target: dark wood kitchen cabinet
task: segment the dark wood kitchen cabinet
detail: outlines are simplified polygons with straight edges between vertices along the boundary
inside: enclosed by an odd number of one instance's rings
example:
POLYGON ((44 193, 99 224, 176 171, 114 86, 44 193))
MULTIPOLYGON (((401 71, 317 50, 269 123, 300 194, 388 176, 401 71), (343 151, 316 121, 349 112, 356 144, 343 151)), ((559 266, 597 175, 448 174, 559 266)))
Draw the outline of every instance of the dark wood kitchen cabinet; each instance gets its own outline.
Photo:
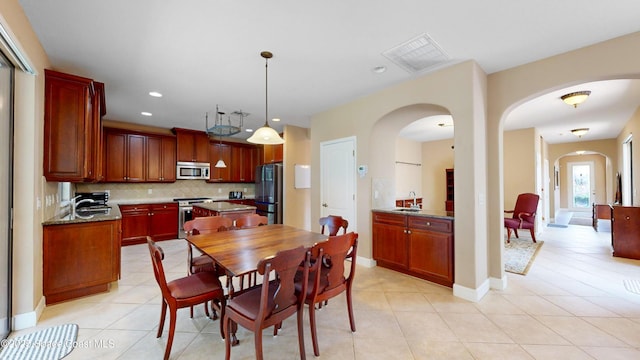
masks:
POLYGON ((113 129, 105 129, 104 133, 105 151, 105 167, 104 182, 142 182, 146 181, 147 158, 146 155, 146 139, 145 135, 133 134, 113 129))
POLYGON ((43 292, 46 298, 46 305, 97 293, 108 291, 111 282, 119 280, 120 272, 121 220, 86 222, 70 224, 43 225, 43 292))
POLYGON ((187 129, 173 128, 173 132, 176 134, 177 142, 177 161, 184 162, 192 162, 209 163, 209 138, 206 132, 187 129))
POLYGON ((43 164, 45 178, 50 181, 89 182, 99 180, 100 174, 99 170, 101 118, 106 112, 103 84, 95 82, 91 79, 45 69, 44 145, 43 164))
POLYGON ((230 163, 231 165, 231 147, 229 144, 218 142, 211 142, 209 146, 211 166, 210 175, 210 179, 206 182, 230 182, 231 180, 230 163), (221 168, 216 168, 215 165, 219 160, 223 160, 227 167, 221 168))
POLYGON ((611 212, 611 236, 613 251, 613 256, 634 259, 640 259, 640 207, 626 206, 613 206, 611 212))
POLYGON ((147 136, 147 165, 146 182, 176 182, 176 140, 174 137, 162 136, 147 136))
POLYGON ((243 145, 239 144, 231 146, 231 161, 230 165, 231 179, 232 182, 246 182, 251 183, 255 182, 255 169, 258 164, 257 161, 258 152, 256 147, 251 145, 243 145))
POLYGON ((374 211, 372 228, 373 256, 379 266, 385 267, 450 287, 454 284, 454 269, 453 246, 454 242, 453 229, 453 220, 432 217, 420 215, 408 215, 374 211))
POLYGON ((145 243, 147 236, 151 236, 154 241, 173 239, 178 237, 178 203, 158 203, 154 204, 141 204, 119 205, 122 216, 122 246, 145 243))
POLYGON ((454 169, 445 169, 446 179, 446 191, 445 210, 452 212, 454 211, 454 169))
POLYGON ((262 164, 267 164, 283 162, 283 153, 284 147, 283 143, 278 145, 262 145, 259 149, 259 157, 262 164))

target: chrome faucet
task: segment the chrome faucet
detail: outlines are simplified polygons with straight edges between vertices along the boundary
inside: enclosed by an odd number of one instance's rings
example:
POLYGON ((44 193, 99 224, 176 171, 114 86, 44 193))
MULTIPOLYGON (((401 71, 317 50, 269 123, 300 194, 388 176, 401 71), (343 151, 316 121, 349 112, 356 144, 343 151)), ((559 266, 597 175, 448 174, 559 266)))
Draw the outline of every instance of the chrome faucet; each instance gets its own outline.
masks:
POLYGON ((412 203, 411 208, 416 209, 420 207, 417 204, 417 196, 415 191, 410 191, 409 194, 410 197, 413 197, 413 205, 412 203))
POLYGON ((78 201, 77 200, 82 196, 76 196, 70 200, 70 215, 72 216, 76 216, 77 214, 76 209, 77 211, 77 206, 84 203, 92 203, 96 202, 95 200, 91 199, 85 199, 78 201))

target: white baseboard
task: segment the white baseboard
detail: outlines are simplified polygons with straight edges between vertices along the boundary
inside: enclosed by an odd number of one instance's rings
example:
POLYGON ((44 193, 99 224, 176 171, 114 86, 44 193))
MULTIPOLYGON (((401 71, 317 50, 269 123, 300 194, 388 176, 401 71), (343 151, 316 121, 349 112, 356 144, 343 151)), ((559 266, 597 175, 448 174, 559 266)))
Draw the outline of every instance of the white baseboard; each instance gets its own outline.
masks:
POLYGON ((490 286, 491 289, 500 290, 504 290, 508 287, 507 278, 504 274, 502 278, 489 278, 490 286))
POLYGON ((18 314, 13 317, 13 323, 12 330, 20 330, 36 326, 37 322, 43 311, 45 307, 45 298, 42 296, 35 310, 33 311, 22 314, 18 314))
POLYGON ((356 259, 356 264, 364 266, 370 268, 374 267, 378 264, 377 263, 375 260, 359 256, 357 256, 356 259))
POLYGON ((488 292, 490 287, 490 283, 488 279, 487 279, 476 289, 469 288, 456 284, 453 285, 453 295, 469 301, 477 302, 483 298, 488 292))

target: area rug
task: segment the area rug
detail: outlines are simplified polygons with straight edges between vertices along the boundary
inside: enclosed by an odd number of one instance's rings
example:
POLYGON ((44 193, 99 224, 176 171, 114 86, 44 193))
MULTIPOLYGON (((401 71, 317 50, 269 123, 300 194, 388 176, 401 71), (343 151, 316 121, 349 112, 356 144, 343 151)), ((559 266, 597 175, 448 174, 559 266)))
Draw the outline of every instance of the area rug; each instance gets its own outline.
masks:
POLYGON ((505 243, 505 271, 522 275, 526 275, 534 260, 537 254, 544 242, 539 240, 534 244, 531 239, 514 239, 512 238, 510 243, 505 243))
POLYGON ((5 360, 58 360, 63 358, 69 354, 73 349, 77 338, 78 328, 78 324, 67 324, 39 330, 23 336, 2 340, 2 349, 0 352, 0 359, 5 360))

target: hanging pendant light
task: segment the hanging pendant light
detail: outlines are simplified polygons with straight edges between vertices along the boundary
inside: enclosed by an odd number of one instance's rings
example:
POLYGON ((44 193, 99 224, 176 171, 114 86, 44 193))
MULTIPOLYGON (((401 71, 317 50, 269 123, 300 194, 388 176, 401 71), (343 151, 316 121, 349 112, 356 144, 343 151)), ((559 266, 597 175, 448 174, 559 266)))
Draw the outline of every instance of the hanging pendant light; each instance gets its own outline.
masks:
POLYGON ((252 143, 259 144, 272 145, 283 144, 284 140, 280 136, 274 129, 269 126, 268 121, 268 59, 272 58, 273 54, 267 51, 262 51, 261 55, 265 60, 265 122, 264 126, 255 131, 251 137, 246 140, 252 143))

